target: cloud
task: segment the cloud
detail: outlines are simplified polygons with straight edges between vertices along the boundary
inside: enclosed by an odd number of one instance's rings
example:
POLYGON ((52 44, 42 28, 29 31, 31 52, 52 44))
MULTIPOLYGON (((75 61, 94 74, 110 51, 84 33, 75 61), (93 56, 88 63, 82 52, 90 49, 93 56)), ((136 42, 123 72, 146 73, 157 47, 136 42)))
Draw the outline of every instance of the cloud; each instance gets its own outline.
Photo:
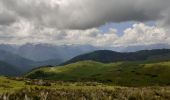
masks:
POLYGON ((169 29, 170 25, 170 10, 169 3, 170 5, 170 0, 0 0, 0 43, 14 43, 18 44, 31 43, 39 43, 62 44, 90 44, 98 46, 123 46, 144 44, 169 43, 170 41, 169 29), (135 24, 130 28, 125 29, 123 36, 119 36, 116 29, 112 28, 107 32, 103 33, 98 27, 107 23, 114 23, 125 22, 127 21, 137 21, 137 24, 135 24), (155 26, 149 26, 142 23, 147 21, 153 21, 158 24, 155 26))
POLYGON ((61 45, 66 44, 75 44, 79 45, 88 44, 96 46, 108 46, 112 47, 123 46, 144 45, 157 44, 169 44, 170 42, 170 34, 168 34, 168 30, 165 28, 160 27, 156 26, 150 26, 146 25, 143 23, 139 23, 135 24, 130 28, 128 28, 124 30, 124 34, 121 36, 116 35, 118 34, 116 29, 112 28, 107 32, 104 33, 100 30, 96 28, 93 28, 85 30, 57 30, 54 28, 41 27, 33 26, 32 23, 24 21, 20 21, 20 22, 7 26, 4 27, 0 26, 0 30, 3 30, 3 32, 0 31, 0 43, 10 43, 10 44, 14 43, 18 44, 33 43, 45 43, 61 45))
POLYGON ((41 25, 48 27, 55 27, 65 29, 87 29, 97 27, 102 25, 106 23, 115 22, 136 21, 142 21, 161 20, 163 21, 167 24, 169 24, 169 16, 170 11, 169 7, 170 1, 168 0, 114 0, 106 0, 108 1, 100 0, 0 0, 1 5, 3 5, 5 9, 7 9, 15 13, 20 17, 33 22, 36 24, 41 25), (168 19, 168 23, 165 22, 167 22, 168 19))
POLYGON ((5 8, 0 2, 0 25, 8 25, 12 23, 15 23, 17 18, 14 13, 6 9, 5 8))
POLYGON ((168 39, 170 38, 170 34, 168 34, 167 30, 163 28, 155 26, 148 26, 142 23, 138 23, 140 24, 134 24, 132 28, 129 28, 124 31, 124 35, 117 40, 116 43, 119 45, 125 46, 132 45, 145 45, 154 44, 165 43, 169 43, 168 39))

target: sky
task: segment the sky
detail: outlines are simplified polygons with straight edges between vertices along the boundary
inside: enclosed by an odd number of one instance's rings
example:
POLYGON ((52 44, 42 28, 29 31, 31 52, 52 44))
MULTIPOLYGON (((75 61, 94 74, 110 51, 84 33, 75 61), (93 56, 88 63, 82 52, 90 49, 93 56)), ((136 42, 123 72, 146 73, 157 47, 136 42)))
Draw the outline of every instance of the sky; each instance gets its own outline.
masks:
MULTIPOLYGON (((100 30, 102 31, 100 32, 104 32, 102 33, 108 32, 110 28, 115 28, 117 30, 117 34, 118 36, 122 36, 124 32, 124 30, 128 28, 132 28, 133 24, 138 23, 140 22, 130 21, 129 21, 127 22, 113 23, 108 23, 100 26, 99 29, 100 30)), ((147 21, 149 22, 142 22, 145 24, 149 26, 154 26, 155 24, 155 22, 151 21, 147 21)))
POLYGON ((155 44, 170 44, 170 0, 0 0, 0 43, 7 44, 14 44, 37 43, 46 43, 58 45, 76 44, 81 45, 88 44, 96 46, 108 46, 112 47, 121 46, 146 45, 155 44))

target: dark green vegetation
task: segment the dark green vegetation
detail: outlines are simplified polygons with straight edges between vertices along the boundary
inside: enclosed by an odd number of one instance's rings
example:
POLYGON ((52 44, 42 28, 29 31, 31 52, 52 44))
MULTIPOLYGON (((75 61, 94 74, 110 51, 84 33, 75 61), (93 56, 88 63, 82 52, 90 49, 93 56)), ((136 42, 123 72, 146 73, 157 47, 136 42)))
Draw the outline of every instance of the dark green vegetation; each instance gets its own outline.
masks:
POLYGON ((4 77, 0 77, 0 100, 169 100, 170 98, 170 87, 140 87, 136 88, 132 87, 128 87, 110 86, 99 83, 93 82, 71 82, 53 81, 49 81, 50 85, 41 85, 39 84, 44 82, 46 81, 38 80, 18 79, 11 79, 4 77), (29 82, 33 83, 30 85, 27 83, 29 82))
POLYGON ((53 80, 72 81, 95 81, 104 83, 109 84, 119 85, 126 86, 151 86, 156 85, 165 86, 170 85, 170 62, 144 62, 121 62, 106 64, 90 61, 82 61, 84 62, 79 62, 63 66, 57 67, 43 68, 37 69, 27 74, 26 77, 34 79, 42 79, 53 80))
POLYGON ((170 60, 170 49, 159 49, 155 50, 145 50, 134 52, 125 53, 117 52, 106 50, 100 50, 85 54, 78 56, 62 64, 63 65, 73 63, 80 61, 84 61, 89 60, 105 63, 109 63, 121 61, 141 61, 146 60, 157 61, 161 61, 170 60))

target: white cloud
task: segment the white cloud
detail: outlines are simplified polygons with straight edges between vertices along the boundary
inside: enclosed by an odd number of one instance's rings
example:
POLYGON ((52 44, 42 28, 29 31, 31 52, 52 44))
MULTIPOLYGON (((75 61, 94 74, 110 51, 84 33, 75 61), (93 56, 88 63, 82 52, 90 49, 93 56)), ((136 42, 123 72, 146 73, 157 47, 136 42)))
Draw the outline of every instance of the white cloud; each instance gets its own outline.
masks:
POLYGON ((14 43, 18 44, 31 43, 42 43, 59 44, 57 45, 66 44, 89 44, 97 46, 124 46, 137 45, 141 45, 145 44, 145 45, 161 43, 169 43, 170 41, 170 34, 168 34, 168 30, 164 28, 156 26, 149 26, 142 23, 139 23, 135 24, 130 28, 128 28, 124 30, 124 34, 121 36, 116 35, 118 34, 116 29, 111 28, 108 32, 104 33, 98 29, 97 28, 93 28, 85 30, 62 30, 54 28, 40 27, 37 26, 32 23, 23 20, 11 25, 12 26, 0 26, 0 37, 0 43, 14 43))
POLYGON ((138 23, 140 24, 134 24, 132 28, 129 28, 124 31, 124 35, 116 42, 123 45, 127 45, 131 44, 133 45, 144 44, 151 44, 162 43, 166 43, 166 38, 169 37, 169 33, 168 35, 166 31, 164 28, 160 28, 155 26, 148 26, 142 23, 138 23))

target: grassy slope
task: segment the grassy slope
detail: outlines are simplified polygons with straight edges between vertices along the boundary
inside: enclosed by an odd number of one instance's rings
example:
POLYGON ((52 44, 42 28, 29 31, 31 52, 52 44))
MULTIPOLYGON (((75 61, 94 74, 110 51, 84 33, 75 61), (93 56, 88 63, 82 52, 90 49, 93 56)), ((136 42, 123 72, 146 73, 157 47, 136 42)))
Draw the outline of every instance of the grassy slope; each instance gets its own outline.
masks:
POLYGON ((122 62, 116 63, 106 64, 90 61, 82 61, 84 62, 80 62, 63 66, 61 67, 44 68, 36 70, 35 70, 26 75, 26 77, 32 78, 47 79, 54 80, 73 81, 97 81, 105 83, 120 85, 129 86, 142 86, 161 85, 170 85, 170 62, 163 62, 157 63, 151 62, 153 63, 147 62, 122 62))
POLYGON ((9 92, 13 92, 20 89, 24 87, 24 82, 20 81, 11 80, 5 77, 0 76, 0 93, 9 92))
POLYGON ((50 82, 51 86, 30 85, 26 85, 25 82, 29 80, 14 80, 4 77, 0 77, 0 100, 4 100, 4 96, 10 100, 27 100, 25 99, 34 100, 46 100, 43 98, 47 98, 47 100, 169 100, 170 98, 170 87, 135 87, 137 88, 131 87, 110 86, 97 83, 88 82, 86 83, 78 82, 74 83, 57 81, 50 82))

